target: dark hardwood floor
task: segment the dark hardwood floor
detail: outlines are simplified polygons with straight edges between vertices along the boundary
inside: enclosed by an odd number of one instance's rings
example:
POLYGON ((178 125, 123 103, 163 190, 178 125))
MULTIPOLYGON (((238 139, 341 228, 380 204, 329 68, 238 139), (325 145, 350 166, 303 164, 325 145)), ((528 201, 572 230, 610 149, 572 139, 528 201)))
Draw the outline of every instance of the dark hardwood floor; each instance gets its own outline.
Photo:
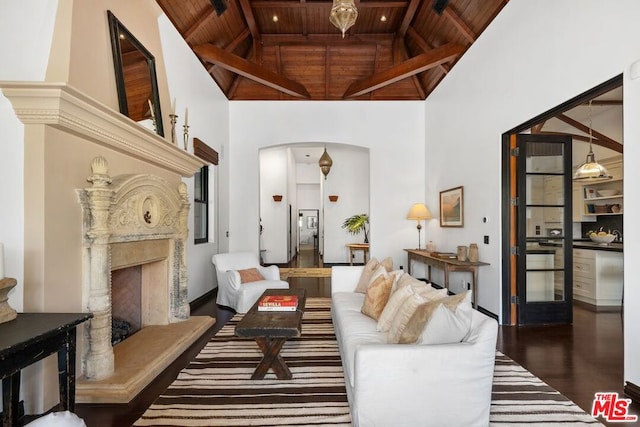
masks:
MULTIPOLYGON (((582 407, 589 413, 595 392, 606 391, 623 392, 623 324, 621 313, 596 313, 580 307, 574 307, 574 325, 530 327, 500 327, 497 348, 582 407)), ((193 310, 192 315, 213 315, 217 320, 214 326, 168 368, 134 400, 128 404, 108 405, 77 404, 76 411, 85 421, 88 427, 128 426, 135 422, 160 393, 174 380, 178 373, 234 313, 216 306, 213 300, 193 310)), ((291 287, 305 287, 308 296, 330 296, 330 279, 291 279, 291 287)), ((303 251, 302 256, 297 258, 290 266, 295 267, 323 266, 314 251, 303 251)), ((632 413, 640 415, 640 406, 632 405, 632 413)))

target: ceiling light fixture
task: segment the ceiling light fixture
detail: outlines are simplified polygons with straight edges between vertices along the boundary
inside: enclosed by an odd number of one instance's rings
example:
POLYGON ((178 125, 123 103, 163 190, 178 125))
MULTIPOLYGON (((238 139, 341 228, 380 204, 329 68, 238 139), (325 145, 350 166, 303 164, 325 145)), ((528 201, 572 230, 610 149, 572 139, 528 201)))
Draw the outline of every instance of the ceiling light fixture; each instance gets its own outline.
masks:
POLYGON ((358 12, 353 0, 334 0, 329 19, 332 24, 341 30, 343 39, 345 37, 345 33, 350 27, 354 25, 358 16, 358 12))
POLYGON ((387 17, 384 15, 383 14, 380 18, 381 23, 382 22, 386 22, 387 21, 387 17))
POLYGON ((592 148, 592 114, 591 107, 592 103, 590 99, 589 104, 589 152, 586 157, 586 161, 577 169, 573 177, 573 180, 582 181, 605 179, 611 179, 612 177, 604 166, 598 163, 595 158, 592 148))
POLYGON ((277 15, 274 14, 272 18, 272 20, 274 23, 278 22, 279 19, 277 15))
POLYGON ((318 162, 321 170, 325 177, 325 180, 330 171, 332 164, 333 163, 331 158, 328 154, 325 147, 324 151, 318 162))

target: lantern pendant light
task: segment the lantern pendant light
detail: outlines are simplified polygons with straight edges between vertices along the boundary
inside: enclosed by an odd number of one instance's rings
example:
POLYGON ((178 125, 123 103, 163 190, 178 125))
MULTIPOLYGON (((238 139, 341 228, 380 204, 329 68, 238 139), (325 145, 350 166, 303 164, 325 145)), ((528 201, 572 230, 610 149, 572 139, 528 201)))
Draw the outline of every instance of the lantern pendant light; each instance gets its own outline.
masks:
POLYGON ((321 170, 325 177, 325 180, 330 171, 332 164, 333 163, 331 158, 327 152, 325 147, 324 151, 322 155, 319 160, 319 165, 321 170))
POLYGON ((334 0, 329 19, 332 24, 342 31, 342 38, 345 38, 345 33, 350 27, 354 25, 358 16, 358 11, 353 0, 334 0))
POLYGON ((595 158, 592 148, 592 125, 591 102, 589 100, 589 152, 586 157, 586 161, 577 169, 572 180, 583 181, 605 179, 611 179, 612 177, 604 166, 598 163, 595 158))

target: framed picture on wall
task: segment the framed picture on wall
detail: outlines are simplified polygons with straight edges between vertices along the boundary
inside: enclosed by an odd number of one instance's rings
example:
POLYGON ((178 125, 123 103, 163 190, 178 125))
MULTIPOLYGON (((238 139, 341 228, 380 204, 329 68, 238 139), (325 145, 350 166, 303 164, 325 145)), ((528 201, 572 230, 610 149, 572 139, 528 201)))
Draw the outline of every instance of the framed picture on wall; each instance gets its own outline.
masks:
POLYGON ((446 190, 440 192, 440 227, 463 227, 464 204, 463 195, 463 186, 456 187, 446 190))
POLYGON ((313 216, 309 216, 308 218, 307 216, 307 228, 310 229, 316 229, 317 227, 317 217, 313 216))

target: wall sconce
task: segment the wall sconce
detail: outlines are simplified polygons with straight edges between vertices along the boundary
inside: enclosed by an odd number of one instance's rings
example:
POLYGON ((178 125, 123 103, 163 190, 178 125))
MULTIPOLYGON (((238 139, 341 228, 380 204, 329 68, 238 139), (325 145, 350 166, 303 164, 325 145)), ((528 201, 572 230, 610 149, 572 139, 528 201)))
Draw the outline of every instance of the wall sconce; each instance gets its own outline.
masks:
POLYGON ((283 197, 282 195, 274 195, 272 196, 274 201, 277 202, 281 202, 283 197))
POLYGON ((330 202, 335 202, 337 201, 339 196, 337 195, 329 195, 328 197, 330 202))

